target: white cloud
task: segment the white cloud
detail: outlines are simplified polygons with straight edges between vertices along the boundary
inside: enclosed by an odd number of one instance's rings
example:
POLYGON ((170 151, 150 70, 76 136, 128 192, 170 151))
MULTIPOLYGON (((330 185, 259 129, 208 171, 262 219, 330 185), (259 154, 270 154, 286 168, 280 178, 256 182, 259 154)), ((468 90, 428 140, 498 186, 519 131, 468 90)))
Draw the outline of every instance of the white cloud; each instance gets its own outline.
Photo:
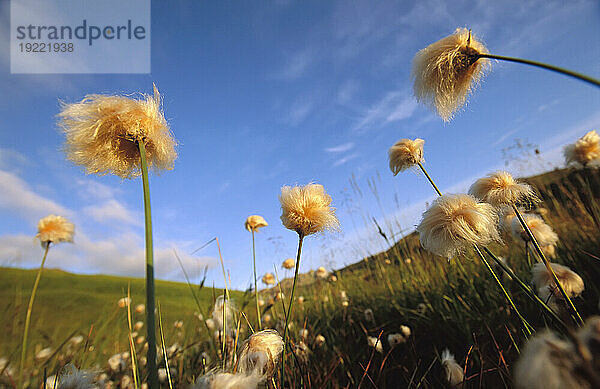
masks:
POLYGON ((290 111, 288 113, 287 117, 288 121, 291 125, 296 126, 300 124, 308 115, 312 109, 312 103, 307 100, 297 100, 291 107, 290 111))
POLYGON ((287 59, 287 63, 278 71, 274 74, 272 76, 273 79, 285 80, 293 80, 298 78, 303 75, 314 60, 314 51, 310 48, 297 52, 293 54, 287 59))
POLYGON ((111 199, 101 204, 84 207, 82 211, 93 219, 99 222, 115 221, 133 225, 142 225, 140 216, 132 212, 122 203, 114 199, 111 199))
POLYGON ((333 165, 335 167, 339 166, 346 163, 347 162, 358 157, 358 154, 355 153, 341 158, 335 161, 333 165))
POLYGON ((26 182, 14 174, 0 169, 0 193, 3 193, 0 197, 0 208, 16 214, 21 215, 29 220, 37 220, 40 218, 52 213, 65 216, 70 216, 72 212, 54 201, 43 197, 37 194, 30 189, 26 182))
POLYGON ((354 80, 348 80, 342 84, 337 93, 337 97, 336 99, 339 104, 345 104, 349 102, 353 97, 359 89, 359 85, 358 81, 354 80))
POLYGON ((354 144, 353 142, 349 142, 347 143, 346 143, 324 149, 324 151, 328 152, 329 153, 337 153, 346 152, 354 148, 354 144))
POLYGON ((418 106, 413 96, 408 96, 404 93, 399 91, 388 92, 387 94, 368 109, 366 111, 358 122, 353 128, 356 131, 364 131, 375 128, 379 128, 390 123, 410 118, 418 106))
MULTIPOLYGON (((126 233, 103 240, 92 240, 84 233, 80 231, 75 234, 75 244, 63 244, 51 247, 47 262, 47 266, 51 268, 60 268, 67 271, 90 274, 104 274, 141 277, 145 276, 145 253, 143 237, 133 233, 126 233)), ((30 268, 39 266, 42 254, 42 250, 39 244, 32 237, 24 235, 6 235, 0 237, 0 264, 6 266, 16 266, 30 268)), ((172 250, 179 246, 174 243, 158 247, 154 249, 155 277, 159 279, 182 280, 183 276, 180 266, 172 250)), ((195 257, 178 250, 178 254, 188 274, 200 274, 206 266, 213 267, 216 263, 215 258, 205 257, 195 257)))
POLYGON ((79 196, 85 199, 89 198, 98 199, 109 199, 114 198, 116 194, 120 192, 120 190, 116 188, 103 184, 93 180, 87 179, 80 179, 76 181, 79 188, 79 196))

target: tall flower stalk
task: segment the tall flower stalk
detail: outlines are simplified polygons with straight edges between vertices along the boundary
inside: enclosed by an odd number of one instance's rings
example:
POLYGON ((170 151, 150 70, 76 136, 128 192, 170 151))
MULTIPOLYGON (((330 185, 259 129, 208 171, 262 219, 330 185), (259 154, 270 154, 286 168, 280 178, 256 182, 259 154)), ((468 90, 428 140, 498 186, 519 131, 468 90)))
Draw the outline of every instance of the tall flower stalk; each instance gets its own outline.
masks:
POLYGON ((88 95, 79 103, 63 104, 59 123, 66 136, 65 149, 68 158, 76 164, 84 167, 87 173, 100 175, 113 174, 125 179, 141 175, 144 204, 145 227, 146 309, 148 352, 148 384, 151 389, 158 388, 158 373, 156 361, 155 288, 154 275, 153 244, 149 182, 149 167, 157 172, 172 169, 177 155, 175 150, 176 142, 173 138, 161 107, 161 99, 158 90, 155 86, 153 95, 143 95, 138 99, 122 96, 88 95))
POLYGON ((469 193, 495 206, 507 205, 511 206, 529 241, 553 278, 561 294, 567 303, 568 309, 573 319, 577 325, 581 325, 583 321, 577 310, 566 292, 560 282, 549 263, 535 236, 532 232, 528 224, 524 219, 517 206, 518 202, 536 202, 537 198, 532 188, 527 184, 516 180, 507 172, 500 171, 492 173, 485 177, 477 180, 469 189, 469 193))
POLYGON ((256 215, 252 215, 247 218, 245 224, 245 228, 252 233, 252 244, 253 264, 254 284, 255 296, 255 300, 257 315, 258 331, 262 330, 261 316, 259 304, 257 280, 256 264, 255 241, 255 232, 259 230, 260 228, 268 226, 268 224, 262 216, 256 215))
POLYGON ((332 199, 325 191, 322 185, 312 183, 302 187, 296 186, 294 187, 284 186, 279 197, 281 204, 282 212, 281 219, 282 223, 286 228, 296 232, 299 239, 294 277, 287 312, 284 312, 285 316, 285 322, 283 338, 284 345, 283 349, 281 373, 281 388, 284 388, 285 376, 285 369, 287 337, 289 322, 292 312, 294 300, 294 296, 298 275, 303 242, 305 237, 325 230, 334 230, 339 228, 339 222, 335 214, 335 209, 331 205, 332 199))
MULTIPOLYGON (((36 236, 40 241, 44 251, 43 257, 35 279, 27 310, 21 349, 20 368, 17 386, 20 389, 22 383, 27 353, 28 343, 28 338, 31 320, 31 316, 35 299, 42 273, 47 257, 51 243, 56 244, 62 242, 72 242, 74 233, 74 225, 62 216, 49 215, 38 222, 38 233, 36 236)), ((22 385, 25 387, 28 385, 22 385)))

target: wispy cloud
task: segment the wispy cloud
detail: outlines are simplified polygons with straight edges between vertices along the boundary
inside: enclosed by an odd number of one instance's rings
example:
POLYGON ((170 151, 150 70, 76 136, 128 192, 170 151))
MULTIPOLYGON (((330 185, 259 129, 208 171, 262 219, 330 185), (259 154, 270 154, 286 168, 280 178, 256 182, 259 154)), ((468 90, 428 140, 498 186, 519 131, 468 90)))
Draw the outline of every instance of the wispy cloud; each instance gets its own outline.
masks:
POLYGON ((141 216, 136 215, 121 202, 114 199, 111 199, 100 204, 87 206, 83 208, 82 212, 96 221, 104 223, 109 222, 118 222, 137 226, 141 225, 141 216))
POLYGON ((356 153, 354 154, 348 155, 341 158, 335 161, 333 165, 335 167, 340 166, 357 157, 358 157, 358 154, 356 153))
POLYGON ((410 118, 417 108, 417 104, 413 96, 408 96, 404 93, 399 91, 393 91, 388 93, 369 108, 368 108, 353 128, 356 131, 364 131, 385 126, 390 123, 410 118))
POLYGON ((311 100, 298 100, 294 103, 293 103, 287 115, 287 122, 293 126, 297 126, 306 118, 313 108, 311 100))
POLYGON ((17 215, 21 215, 30 220, 36 221, 40 218, 52 213, 67 216, 72 214, 71 211, 54 201, 46 198, 35 193, 28 185, 28 184, 16 175, 7 171, 0 170, 0 193, 3 193, 0 197, 0 207, 17 215))
POLYGON ((313 49, 309 48, 294 53, 287 58, 285 64, 282 68, 271 75, 271 78, 279 80, 293 80, 303 76, 314 60, 315 54, 313 49))
MULTIPOLYGON (((92 240, 83 231, 76 231, 75 244, 64 244, 53 247, 47 263, 49 267, 57 267, 64 270, 90 274, 105 274, 142 277, 145 271, 144 258, 143 237, 132 233, 126 233, 103 240, 92 240)), ((39 266, 42 253, 40 246, 31 236, 23 235, 6 235, 0 237, 0 264, 6 266, 33 267, 39 266)), ((154 248, 157 278, 171 280, 182 280, 181 269, 173 251, 180 246, 175 242, 154 248)), ((209 257, 193 257, 179 248, 177 252, 188 274, 200 274, 204 267, 213 267, 216 263, 216 259, 209 257)))
POLYGON ((324 149, 324 151, 328 152, 329 153, 337 153, 346 152, 352 149, 353 149, 355 144, 353 142, 350 142, 346 143, 324 149))
POLYGON ((336 100, 340 104, 346 104, 351 101, 354 96, 359 89, 359 85, 358 81, 352 79, 343 83, 340 87, 337 93, 336 100))

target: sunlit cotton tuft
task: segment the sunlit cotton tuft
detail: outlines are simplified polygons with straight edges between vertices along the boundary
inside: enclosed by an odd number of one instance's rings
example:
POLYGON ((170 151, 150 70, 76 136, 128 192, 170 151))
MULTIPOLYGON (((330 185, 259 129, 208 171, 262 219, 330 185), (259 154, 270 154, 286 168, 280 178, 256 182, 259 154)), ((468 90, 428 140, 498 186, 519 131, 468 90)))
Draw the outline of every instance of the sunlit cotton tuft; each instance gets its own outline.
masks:
POLYGON ((483 201, 491 204, 495 206, 499 206, 503 204, 516 204, 523 201, 532 201, 536 199, 535 193, 530 185, 515 180, 510 173, 503 171, 499 171, 490 174, 483 178, 479 179, 472 184, 468 193, 483 201))
POLYGON ((392 146, 390 148, 388 152, 389 164, 390 169, 394 175, 415 165, 424 161, 423 156, 423 152, 424 140, 418 138, 414 140, 408 139, 401 139, 392 146))
POLYGON ((414 93, 417 100, 422 103, 434 107, 444 121, 449 121, 457 110, 466 103, 467 97, 484 74, 484 70, 489 67, 489 60, 477 56, 488 52, 485 46, 480 42, 465 28, 458 28, 453 34, 434 43, 419 51, 414 57, 412 67, 412 76, 414 80, 414 93))
POLYGON ((61 216, 49 215, 39 220, 38 225, 38 232, 36 236, 44 247, 50 243, 56 244, 62 242, 73 242, 74 228, 74 224, 70 222, 65 218, 61 216))
POLYGON ((256 232, 261 228, 268 226, 268 224, 265 219, 261 216, 257 215, 252 215, 247 218, 247 219, 245 223, 245 228, 249 231, 256 232))
POLYGON ((423 213, 422 222, 417 226, 422 247, 435 254, 449 258, 465 250, 475 244, 480 245, 485 245, 493 241, 499 241, 499 234, 497 228, 497 215, 493 206, 486 203, 480 203, 472 196, 464 194, 456 194, 452 195, 444 195, 436 199, 428 210, 423 213))
POLYGON ((62 111, 58 114, 59 124, 66 136, 65 149, 68 159, 78 165, 83 166, 88 174, 113 174, 123 178, 132 178, 141 174, 141 163, 138 143, 143 140, 146 150, 148 165, 156 172, 173 169, 177 154, 175 150, 176 142, 171 133, 161 108, 161 99, 158 90, 155 86, 153 95, 141 95, 139 99, 124 96, 92 94, 86 96, 80 103, 62 104, 62 111))
POLYGON ((299 235, 306 236, 326 230, 337 230, 339 227, 339 222, 335 214, 335 209, 331 205, 332 199, 325 191, 322 185, 310 183, 304 186, 283 186, 279 197, 281 204, 282 212, 281 219, 284 227, 297 232, 299 235))
POLYGON ((573 164, 581 166, 600 166, 600 135, 594 130, 587 133, 573 144, 565 146, 564 151, 565 160, 567 164, 573 164))

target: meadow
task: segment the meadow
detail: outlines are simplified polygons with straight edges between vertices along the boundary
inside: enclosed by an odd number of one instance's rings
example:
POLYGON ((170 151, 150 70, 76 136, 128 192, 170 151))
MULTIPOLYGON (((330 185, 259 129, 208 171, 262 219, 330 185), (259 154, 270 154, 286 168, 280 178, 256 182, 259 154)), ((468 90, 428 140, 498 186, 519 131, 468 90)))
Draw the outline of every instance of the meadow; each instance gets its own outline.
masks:
MULTIPOLYGON (((296 345, 303 342, 311 351, 303 361, 305 351, 296 350, 300 355, 287 371, 294 387, 382 387, 435 388, 447 385, 440 357, 443 349, 449 348, 465 372, 464 388, 512 387, 512 370, 526 339, 517 319, 487 271, 473 253, 466 253, 449 261, 431 254, 422 248, 414 232, 400 240, 388 250, 336 271, 324 279, 305 273, 296 293, 305 299, 293 309, 291 337, 296 345), (410 328, 410 335, 392 347, 387 340, 389 334, 401 332, 402 325, 410 328), (380 339, 384 349, 379 352, 368 343, 368 335, 380 339), (303 328, 309 331, 304 338, 298 331, 303 328), (321 345, 317 335, 322 335, 325 340, 321 345)), ((33 369, 32 382, 41 383, 45 371, 48 377, 58 374, 70 361, 80 368, 106 372, 118 383, 125 375, 131 378, 130 367, 117 374, 109 368, 108 357, 129 351, 127 309, 118 306, 118 301, 130 291, 133 322, 144 320, 144 315, 134 311, 134 307, 144 301, 144 280, 123 277, 74 275, 58 270, 47 270, 41 282, 31 334, 31 344, 35 353, 50 346, 52 353, 46 360, 29 361, 33 369), (68 339, 82 335, 83 341, 71 350, 68 339)), ((560 237, 556 255, 562 263, 578 271, 587 288, 575 303, 584 318, 597 313, 600 291, 594 281, 600 279, 600 238, 598 221, 600 178, 596 170, 563 169, 526 179, 544 200, 537 207, 560 237)), ((211 343, 216 342, 197 313, 208 319, 216 297, 224 292, 196 284, 157 281, 156 294, 160 304, 166 344, 177 348, 170 361, 172 387, 187 387, 199 375, 219 364, 220 356, 211 343), (182 320, 183 326, 177 329, 175 322, 182 320)), ((17 361, 26 300, 36 271, 2 268, 0 274, 0 305, 2 309, 0 351, 12 363, 4 367, 8 373, 17 361)), ((513 270, 525 280, 531 278, 523 246, 504 236, 508 245, 494 245, 494 251, 505 258, 513 270)), ((264 327, 282 328, 283 307, 277 297, 280 286, 260 291, 264 327)), ((553 327, 551 320, 509 280, 504 278, 518 307, 536 328, 553 327)), ((251 293, 230 291, 232 300, 241 307, 249 322, 255 325, 256 317, 251 293)), ((250 331, 245 318, 236 315, 238 333, 247 335, 250 331)), ((281 282, 281 290, 287 295, 291 282, 287 279, 281 282)), ((10 387, 12 382, 5 371, 2 382, 10 387)), ((137 353, 144 354, 143 346, 139 345, 137 353)), ((162 387, 170 387, 163 379, 162 387)))

